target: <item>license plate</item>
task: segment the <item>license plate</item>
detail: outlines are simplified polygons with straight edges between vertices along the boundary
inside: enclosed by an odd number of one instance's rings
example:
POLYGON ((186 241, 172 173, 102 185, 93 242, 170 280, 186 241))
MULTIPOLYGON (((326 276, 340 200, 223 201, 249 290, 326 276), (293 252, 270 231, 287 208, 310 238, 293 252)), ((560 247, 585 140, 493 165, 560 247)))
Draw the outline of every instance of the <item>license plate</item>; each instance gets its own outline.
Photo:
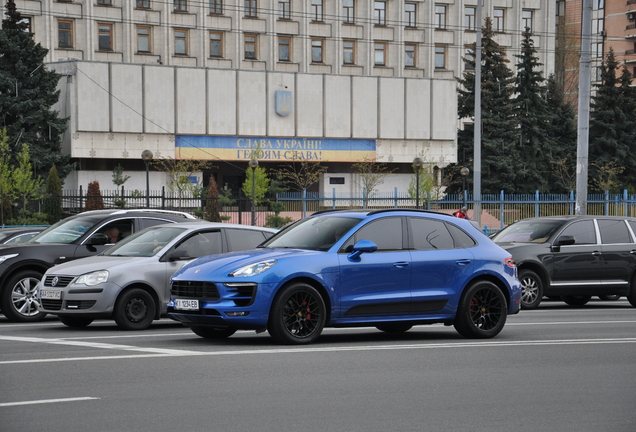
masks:
POLYGON ((61 290, 40 290, 39 293, 41 299, 54 299, 58 300, 61 299, 61 290))
POLYGON ((199 301, 197 300, 175 299, 175 309, 178 310, 198 310, 199 308, 199 301))

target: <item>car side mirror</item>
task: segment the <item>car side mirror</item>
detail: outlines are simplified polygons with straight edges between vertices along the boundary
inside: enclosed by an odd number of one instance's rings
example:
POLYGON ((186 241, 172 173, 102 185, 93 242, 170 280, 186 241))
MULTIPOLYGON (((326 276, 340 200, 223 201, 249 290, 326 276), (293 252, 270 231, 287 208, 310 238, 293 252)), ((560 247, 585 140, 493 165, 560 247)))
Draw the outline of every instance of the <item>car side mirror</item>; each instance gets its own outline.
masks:
POLYGON ((575 244, 575 238, 571 235, 562 235, 556 240, 555 245, 556 246, 571 245, 575 244))
POLYGON ((169 254, 169 258, 168 256, 169 261, 173 261, 186 260, 193 259, 185 249, 178 249, 169 254))
POLYGON ((96 233, 89 238, 86 243, 88 245, 104 245, 109 243, 109 239, 108 238, 105 234, 101 233, 96 233))
POLYGON ((360 240, 353 245, 352 252, 348 256, 349 259, 352 260, 358 259, 362 253, 371 253, 377 250, 377 245, 373 242, 369 240, 360 240))

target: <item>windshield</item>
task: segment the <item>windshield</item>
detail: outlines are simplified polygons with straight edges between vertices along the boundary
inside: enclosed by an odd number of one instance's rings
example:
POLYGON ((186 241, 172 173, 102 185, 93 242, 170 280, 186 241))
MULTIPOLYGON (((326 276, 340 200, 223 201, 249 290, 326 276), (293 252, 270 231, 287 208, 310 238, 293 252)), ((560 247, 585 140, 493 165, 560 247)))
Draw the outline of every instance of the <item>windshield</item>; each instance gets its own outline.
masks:
POLYGON ((261 245, 261 247, 278 248, 276 247, 289 248, 294 248, 314 250, 327 250, 348 231, 360 222, 360 219, 347 217, 331 216, 323 216, 304 219, 281 231, 261 245))
POLYGON ((130 236, 121 241, 103 253, 103 255, 110 256, 145 257, 149 257, 160 253, 165 247, 170 242, 186 230, 185 228, 174 227, 151 227, 130 236))
POLYGON ((81 237, 85 233, 102 220, 104 216, 96 217, 84 216, 86 217, 79 217, 68 220, 68 219, 63 220, 53 225, 32 238, 29 242, 33 243, 59 243, 68 244, 73 243, 81 237))
POLYGON ((515 223, 509 226, 496 235, 492 240, 498 243, 517 242, 523 242, 544 243, 559 227, 563 225, 563 221, 551 220, 529 220, 515 223))

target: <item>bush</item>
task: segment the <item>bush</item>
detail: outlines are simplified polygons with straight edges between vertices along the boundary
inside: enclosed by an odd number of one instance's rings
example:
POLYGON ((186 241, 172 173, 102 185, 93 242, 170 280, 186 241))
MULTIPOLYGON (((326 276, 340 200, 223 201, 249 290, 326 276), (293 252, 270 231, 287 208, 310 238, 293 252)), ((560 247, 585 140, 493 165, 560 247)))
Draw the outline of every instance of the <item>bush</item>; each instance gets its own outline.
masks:
POLYGON ((104 204, 100 188, 99 181, 94 181, 89 183, 86 196, 86 204, 83 211, 95 210, 99 210, 104 209, 104 204))

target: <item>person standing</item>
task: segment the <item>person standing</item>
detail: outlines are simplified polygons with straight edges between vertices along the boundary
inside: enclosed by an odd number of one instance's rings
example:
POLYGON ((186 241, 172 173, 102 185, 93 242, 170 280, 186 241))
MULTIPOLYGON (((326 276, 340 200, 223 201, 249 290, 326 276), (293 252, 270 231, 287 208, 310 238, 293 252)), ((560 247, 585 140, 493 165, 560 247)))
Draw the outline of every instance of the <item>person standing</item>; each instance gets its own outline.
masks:
POLYGON ((453 213, 453 216, 460 218, 469 220, 470 219, 467 214, 467 208, 468 207, 464 206, 462 208, 453 213))

